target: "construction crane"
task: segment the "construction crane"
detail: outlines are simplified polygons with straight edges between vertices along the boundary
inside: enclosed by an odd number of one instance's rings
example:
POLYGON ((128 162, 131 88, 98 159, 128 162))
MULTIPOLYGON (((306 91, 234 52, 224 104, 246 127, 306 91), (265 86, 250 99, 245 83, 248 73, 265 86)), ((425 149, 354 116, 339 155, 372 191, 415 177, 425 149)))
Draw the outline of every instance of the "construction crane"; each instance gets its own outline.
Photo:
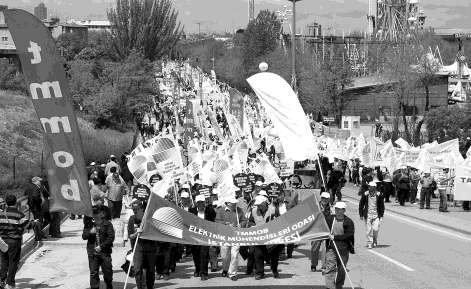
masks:
POLYGON ((255 3, 254 1, 256 0, 248 0, 248 16, 249 22, 255 19, 255 3))

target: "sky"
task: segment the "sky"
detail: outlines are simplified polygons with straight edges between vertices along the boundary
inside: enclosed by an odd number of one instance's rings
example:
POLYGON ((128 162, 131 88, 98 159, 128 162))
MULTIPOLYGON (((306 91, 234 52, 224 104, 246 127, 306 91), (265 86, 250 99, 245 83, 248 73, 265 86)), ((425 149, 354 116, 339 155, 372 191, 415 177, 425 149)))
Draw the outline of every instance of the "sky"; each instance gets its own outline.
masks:
MULTIPOLYGON (((201 32, 231 32, 238 28, 242 28, 246 26, 248 19, 248 0, 173 0, 176 8, 179 12, 179 18, 188 33, 198 32, 198 22, 201 22, 201 32)), ((308 23, 317 22, 321 24, 325 33, 332 32, 338 35, 352 31, 366 31, 366 16, 368 9, 368 0, 303 0, 297 3, 298 33, 305 30, 308 23)), ((12 8, 20 8, 32 11, 37 4, 44 2, 48 8, 49 16, 58 15, 62 20, 69 19, 106 19, 106 10, 113 6, 116 0, 0 0, 0 4, 5 4, 12 8)), ((471 0, 420 0, 421 6, 427 16, 426 25, 438 28, 466 28, 471 29, 471 0)), ((292 6, 288 0, 255 0, 256 15, 261 9, 268 9, 273 11, 282 10, 284 5, 292 6)))

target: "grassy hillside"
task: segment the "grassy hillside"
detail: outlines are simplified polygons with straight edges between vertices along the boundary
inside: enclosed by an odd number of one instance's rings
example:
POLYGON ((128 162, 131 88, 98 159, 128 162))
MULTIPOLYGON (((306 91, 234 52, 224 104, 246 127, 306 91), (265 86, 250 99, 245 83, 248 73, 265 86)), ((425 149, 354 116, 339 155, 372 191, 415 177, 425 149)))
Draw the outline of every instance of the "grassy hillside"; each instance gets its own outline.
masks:
MULTIPOLYGON (((16 92, 6 91, 0 90, 0 189, 9 189, 17 187, 24 183, 26 178, 41 173, 41 163, 43 144, 41 130, 40 126, 29 98, 16 92), (16 168, 16 180, 13 180, 13 173, 14 159, 16 168)), ((97 161, 104 162, 110 154, 114 154, 118 156, 131 149, 133 137, 133 132, 123 133, 109 129, 101 130, 95 129, 91 123, 79 118, 79 125, 81 133, 85 157, 86 162, 97 161)))

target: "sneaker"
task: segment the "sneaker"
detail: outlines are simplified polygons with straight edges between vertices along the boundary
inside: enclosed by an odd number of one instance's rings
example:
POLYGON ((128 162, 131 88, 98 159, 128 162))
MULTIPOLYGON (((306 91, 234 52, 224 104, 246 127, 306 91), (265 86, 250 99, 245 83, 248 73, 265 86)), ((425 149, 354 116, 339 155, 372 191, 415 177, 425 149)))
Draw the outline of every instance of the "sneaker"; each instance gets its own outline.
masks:
POLYGON ((223 271, 222 273, 222 277, 228 277, 228 272, 227 271, 223 271))
POLYGON ((262 275, 258 274, 255 276, 255 280, 260 280, 264 278, 264 276, 262 275))
POLYGON ((273 275, 273 276, 275 279, 279 279, 279 277, 280 277, 278 272, 274 272, 273 275))
POLYGON ((200 277, 200 274, 195 272, 194 275, 194 277, 200 277))
POLYGON ((316 266, 312 265, 311 266, 311 272, 316 272, 317 271, 316 266))
POLYGON ((233 281, 237 281, 238 279, 238 277, 237 276, 233 276, 229 278, 233 281))
POLYGON ((377 242, 374 242, 373 244, 373 248, 377 247, 378 246, 377 242))
POLYGON ((205 281, 208 280, 208 276, 206 275, 201 275, 201 281, 205 281))
POLYGON ((163 274, 163 280, 166 281, 170 280, 170 275, 169 274, 165 274, 164 276, 163 274))
POLYGON ((372 244, 368 244, 367 247, 368 249, 372 249, 373 248, 372 244))

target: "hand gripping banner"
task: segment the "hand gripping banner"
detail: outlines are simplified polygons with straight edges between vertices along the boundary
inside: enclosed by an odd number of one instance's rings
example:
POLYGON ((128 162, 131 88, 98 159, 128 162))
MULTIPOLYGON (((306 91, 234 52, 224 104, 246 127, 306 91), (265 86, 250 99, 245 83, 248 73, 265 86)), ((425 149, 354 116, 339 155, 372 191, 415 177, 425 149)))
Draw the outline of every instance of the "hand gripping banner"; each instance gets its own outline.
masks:
POLYGON ((13 9, 4 11, 5 18, 16 47, 21 63, 23 72, 32 102, 44 132, 46 157, 45 162, 47 170, 51 196, 50 211, 54 212, 63 211, 79 214, 91 215, 91 202, 78 124, 69 97, 69 90, 63 66, 50 32, 38 18, 23 10, 13 9))
POLYGON ((316 197, 313 192, 309 197, 294 209, 266 224, 249 228, 235 228, 218 223, 206 221, 178 207, 174 204, 160 197, 156 194, 152 194, 143 220, 143 231, 140 236, 144 239, 183 244, 214 246, 243 246, 280 244, 305 242, 309 240, 317 240, 329 238, 329 229, 323 215, 320 211, 316 197))

